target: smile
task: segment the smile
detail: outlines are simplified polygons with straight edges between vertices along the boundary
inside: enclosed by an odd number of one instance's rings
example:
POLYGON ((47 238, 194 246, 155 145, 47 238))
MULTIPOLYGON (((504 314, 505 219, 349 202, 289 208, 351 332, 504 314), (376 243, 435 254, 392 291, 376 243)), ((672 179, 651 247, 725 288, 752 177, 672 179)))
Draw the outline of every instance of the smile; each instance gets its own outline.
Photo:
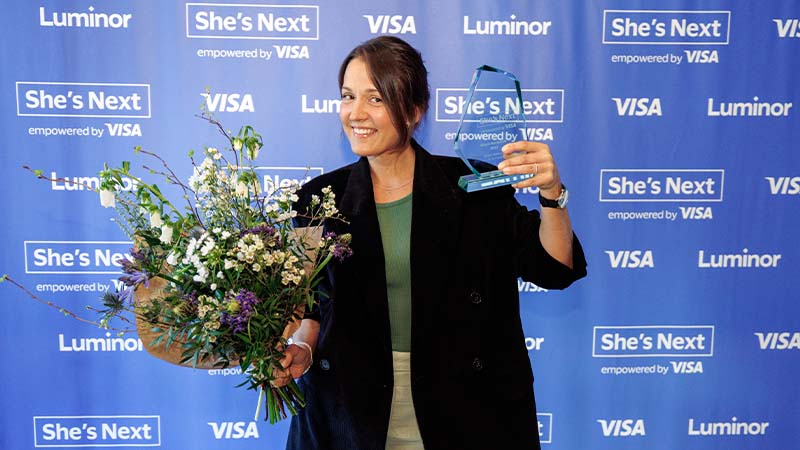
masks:
POLYGON ((376 131, 375 129, 367 128, 362 128, 352 127, 353 133, 354 135, 362 137, 365 137, 375 133, 376 131))

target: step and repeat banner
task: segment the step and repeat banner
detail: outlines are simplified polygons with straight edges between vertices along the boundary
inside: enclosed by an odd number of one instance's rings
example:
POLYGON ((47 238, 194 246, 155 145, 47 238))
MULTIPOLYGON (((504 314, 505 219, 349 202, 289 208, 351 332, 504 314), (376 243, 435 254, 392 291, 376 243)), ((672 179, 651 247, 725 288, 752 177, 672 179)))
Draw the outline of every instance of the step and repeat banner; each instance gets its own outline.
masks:
MULTIPOLYGON (((429 114, 416 137, 435 154, 453 155, 453 140, 474 68, 486 64, 512 71, 521 81, 528 139, 549 143, 570 192, 570 213, 589 260, 589 276, 565 291, 549 291, 519 280, 525 340, 535 374, 540 438, 545 449, 791 449, 800 446, 800 304, 796 232, 800 227, 800 82, 800 2, 555 0, 454 1, 234 1, 222 3, 143 0, 14 1, 2 6, 0 56, 0 162, 5 210, 0 268, 41 298, 92 317, 84 308, 113 286, 131 245, 88 186, 97 186, 102 163, 159 166, 132 151, 136 145, 161 154, 182 177, 191 175, 187 152, 225 144, 220 133, 197 115, 205 108, 231 130, 252 124, 265 138, 259 164, 272 182, 304 181, 355 160, 338 124, 337 70, 342 59, 356 44, 381 34, 397 35, 421 50, 428 67, 432 96, 429 114), (37 180, 23 165, 42 170, 45 177, 75 182, 37 180)), ((118 335, 68 318, 5 283, 0 288, 2 338, 0 448, 13 450, 39 448, 283 449, 289 421, 272 426, 255 418, 256 394, 234 387, 243 380, 239 369, 191 370, 150 358, 135 334, 118 335)), ((520 203, 538 208, 536 189, 517 193, 520 203)))

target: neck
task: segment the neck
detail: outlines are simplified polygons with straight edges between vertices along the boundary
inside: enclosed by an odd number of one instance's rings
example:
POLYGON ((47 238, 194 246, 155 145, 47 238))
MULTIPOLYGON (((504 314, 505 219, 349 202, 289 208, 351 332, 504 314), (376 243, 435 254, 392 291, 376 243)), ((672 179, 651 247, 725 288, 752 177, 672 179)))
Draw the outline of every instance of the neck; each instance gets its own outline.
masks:
POLYGON ((370 169, 374 194, 376 202, 382 203, 392 201, 406 196, 412 192, 413 188, 414 168, 416 156, 413 148, 409 145, 397 151, 389 152, 369 158, 370 169))
POLYGON ((415 153, 412 147, 409 145, 402 149, 368 158, 373 185, 391 188, 405 183, 412 179, 414 175, 415 153))

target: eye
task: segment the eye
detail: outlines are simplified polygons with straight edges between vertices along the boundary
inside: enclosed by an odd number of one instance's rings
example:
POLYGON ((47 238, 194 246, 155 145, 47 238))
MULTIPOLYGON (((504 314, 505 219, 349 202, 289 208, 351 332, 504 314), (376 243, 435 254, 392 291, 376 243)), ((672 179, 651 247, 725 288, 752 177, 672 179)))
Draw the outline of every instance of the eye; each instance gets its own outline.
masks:
POLYGON ((375 104, 379 104, 382 103, 382 99, 379 97, 374 96, 370 98, 370 102, 375 104))
POLYGON ((341 97, 342 101, 351 101, 355 98, 354 97, 351 93, 347 92, 345 92, 341 94, 341 97))

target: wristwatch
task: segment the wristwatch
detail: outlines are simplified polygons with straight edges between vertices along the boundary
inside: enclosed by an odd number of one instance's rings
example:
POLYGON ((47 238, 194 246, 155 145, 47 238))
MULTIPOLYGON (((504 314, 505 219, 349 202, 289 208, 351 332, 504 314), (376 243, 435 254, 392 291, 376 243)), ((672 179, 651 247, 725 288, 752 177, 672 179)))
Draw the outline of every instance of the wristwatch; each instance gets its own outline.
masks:
POLYGON ((561 188, 562 187, 561 191, 559 195, 556 199, 549 199, 542 196, 540 190, 539 197, 540 206, 545 207, 562 209, 566 208, 568 200, 568 191, 562 182, 561 188))

